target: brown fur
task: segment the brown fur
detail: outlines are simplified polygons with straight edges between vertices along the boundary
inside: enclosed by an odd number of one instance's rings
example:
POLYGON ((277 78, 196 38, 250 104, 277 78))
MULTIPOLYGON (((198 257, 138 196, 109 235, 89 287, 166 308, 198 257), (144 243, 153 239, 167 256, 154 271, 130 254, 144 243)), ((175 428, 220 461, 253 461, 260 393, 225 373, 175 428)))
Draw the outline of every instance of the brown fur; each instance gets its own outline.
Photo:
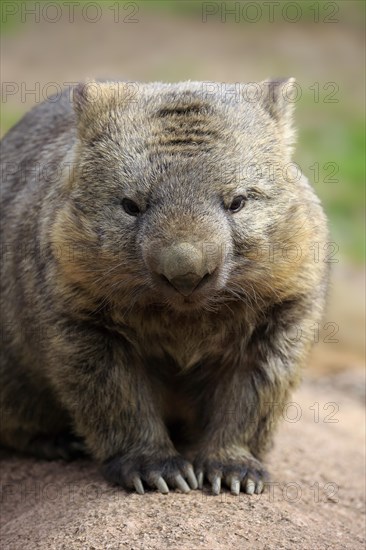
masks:
POLYGON ((240 97, 205 92, 203 83, 160 84, 88 83, 73 89, 73 110, 67 90, 57 102, 45 102, 28 113, 2 141, 2 332, 1 394, 2 408, 1 441, 8 446, 48 457, 74 455, 82 446, 102 464, 107 479, 142 491, 137 478, 164 491, 160 478, 185 490, 180 474, 196 487, 190 464, 192 460, 200 483, 204 474, 218 493, 221 476, 235 493, 238 482, 246 492, 261 491, 266 474, 260 462, 270 446, 273 431, 312 345, 310 326, 321 319, 328 280, 326 263, 314 261, 311 245, 327 241, 326 221, 321 206, 305 177, 285 177, 293 146, 292 109, 284 94, 291 81, 270 81, 262 84, 263 95, 256 103, 245 100, 245 84, 240 97), (228 209, 235 196, 245 196, 245 207, 235 213, 228 209), (120 203, 127 198, 134 201, 137 215, 127 213, 120 203), (302 327, 302 337, 294 341, 290 334, 294 326, 302 327), (257 172, 245 171, 254 162, 257 172))

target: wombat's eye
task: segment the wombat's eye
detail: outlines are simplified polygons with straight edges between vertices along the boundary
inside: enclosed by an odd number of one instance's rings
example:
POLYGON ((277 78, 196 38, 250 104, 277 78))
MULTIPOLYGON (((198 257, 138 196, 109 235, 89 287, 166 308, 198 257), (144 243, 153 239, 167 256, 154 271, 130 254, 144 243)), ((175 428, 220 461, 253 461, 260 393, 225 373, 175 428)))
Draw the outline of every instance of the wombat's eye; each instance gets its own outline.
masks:
POLYGON ((126 213, 132 216, 138 216, 141 212, 140 208, 139 207, 135 202, 130 199, 126 198, 125 197, 122 201, 122 205, 126 213))
POLYGON ((246 200, 246 197, 242 195, 238 195, 240 196, 235 197, 231 203, 229 207, 230 212, 234 212, 233 213, 237 212, 241 210, 245 204, 246 200))

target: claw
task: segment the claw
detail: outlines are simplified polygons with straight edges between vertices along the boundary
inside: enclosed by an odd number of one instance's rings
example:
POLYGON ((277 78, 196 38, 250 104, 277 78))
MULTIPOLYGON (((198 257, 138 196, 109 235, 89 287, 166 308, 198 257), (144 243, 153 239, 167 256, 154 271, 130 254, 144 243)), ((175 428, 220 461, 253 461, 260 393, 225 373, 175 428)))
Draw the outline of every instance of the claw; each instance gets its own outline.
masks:
POLYGON ((190 489, 187 483, 181 475, 179 474, 175 478, 174 477, 177 488, 179 488, 182 492, 186 493, 190 492, 190 489))
POLYGON ((142 482, 140 478, 139 477, 135 477, 133 480, 133 484, 137 493, 141 495, 145 494, 144 493, 144 490, 142 482))
POLYGON ((197 479, 192 466, 190 464, 187 468, 187 472, 186 476, 188 483, 192 489, 196 489, 198 488, 198 484, 197 479))
POLYGON ((217 475, 215 475, 212 480, 212 491, 214 495, 216 495, 220 494, 221 484, 221 477, 217 475))
POLYGON ((250 495, 251 495, 254 493, 255 489, 255 484, 253 480, 252 479, 248 479, 246 482, 245 487, 245 492, 250 495))
POLYGON ((264 488, 264 484, 262 480, 259 480, 257 483, 255 491, 256 494, 260 494, 262 493, 264 488))
POLYGON ((169 489, 165 481, 162 477, 159 477, 155 482, 156 487, 160 493, 166 494, 169 493, 169 489))
POLYGON ((203 489, 203 483, 204 477, 203 472, 198 472, 197 475, 197 479, 198 487, 199 489, 203 489))
POLYGON ((230 486, 231 492, 231 493, 235 495, 239 495, 240 491, 240 481, 238 477, 232 477, 230 486))

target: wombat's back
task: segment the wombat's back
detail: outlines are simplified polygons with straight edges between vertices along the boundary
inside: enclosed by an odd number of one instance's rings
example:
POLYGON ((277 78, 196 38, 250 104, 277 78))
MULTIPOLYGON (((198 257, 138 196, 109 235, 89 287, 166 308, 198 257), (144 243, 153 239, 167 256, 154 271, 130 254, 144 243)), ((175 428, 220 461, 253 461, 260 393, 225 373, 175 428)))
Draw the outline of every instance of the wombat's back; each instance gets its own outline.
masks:
MULTIPOLYGON (((42 171, 46 172, 50 164, 60 161, 72 146, 76 139, 75 118, 71 100, 71 89, 65 89, 62 93, 47 100, 36 106, 21 119, 4 137, 1 142, 1 206, 8 204, 24 186, 36 181, 40 183, 48 178, 37 178, 31 177, 42 171)), ((8 210, 4 210, 1 214, 5 215, 8 210)))
MULTIPOLYGON (((70 97, 71 89, 65 89, 62 94, 36 106, 19 121, 4 137, 1 142, 1 320, 2 347, 1 372, 15 372, 28 362, 38 365, 43 352, 39 348, 39 336, 41 332, 41 322, 45 315, 37 317, 36 311, 40 311, 51 300, 46 295, 47 261, 49 264, 49 251, 44 242, 43 223, 52 217, 52 211, 62 186, 62 167, 76 140, 75 120, 70 97), (53 194, 53 202, 45 199, 47 194, 53 194)), ((21 373, 18 378, 24 380, 25 373, 21 373)))

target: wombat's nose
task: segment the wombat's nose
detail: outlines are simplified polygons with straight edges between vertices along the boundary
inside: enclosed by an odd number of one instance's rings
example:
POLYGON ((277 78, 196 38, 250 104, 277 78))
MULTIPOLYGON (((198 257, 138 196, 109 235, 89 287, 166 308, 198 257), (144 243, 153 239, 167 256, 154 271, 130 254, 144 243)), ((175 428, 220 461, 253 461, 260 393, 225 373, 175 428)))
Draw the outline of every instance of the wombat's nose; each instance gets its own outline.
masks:
POLYGON ((162 280, 171 285, 180 293, 186 296, 190 295, 200 283, 210 278, 210 274, 214 271, 217 266, 217 258, 210 256, 203 252, 203 247, 196 244, 181 242, 162 249, 155 255, 154 259, 150 258, 150 265, 153 271, 160 276, 162 280))
POLYGON ((179 292, 185 296, 189 296, 199 284, 203 279, 208 278, 209 274, 208 273, 203 277, 200 276, 194 273, 187 273, 187 274, 169 279, 164 276, 169 283, 179 292))

